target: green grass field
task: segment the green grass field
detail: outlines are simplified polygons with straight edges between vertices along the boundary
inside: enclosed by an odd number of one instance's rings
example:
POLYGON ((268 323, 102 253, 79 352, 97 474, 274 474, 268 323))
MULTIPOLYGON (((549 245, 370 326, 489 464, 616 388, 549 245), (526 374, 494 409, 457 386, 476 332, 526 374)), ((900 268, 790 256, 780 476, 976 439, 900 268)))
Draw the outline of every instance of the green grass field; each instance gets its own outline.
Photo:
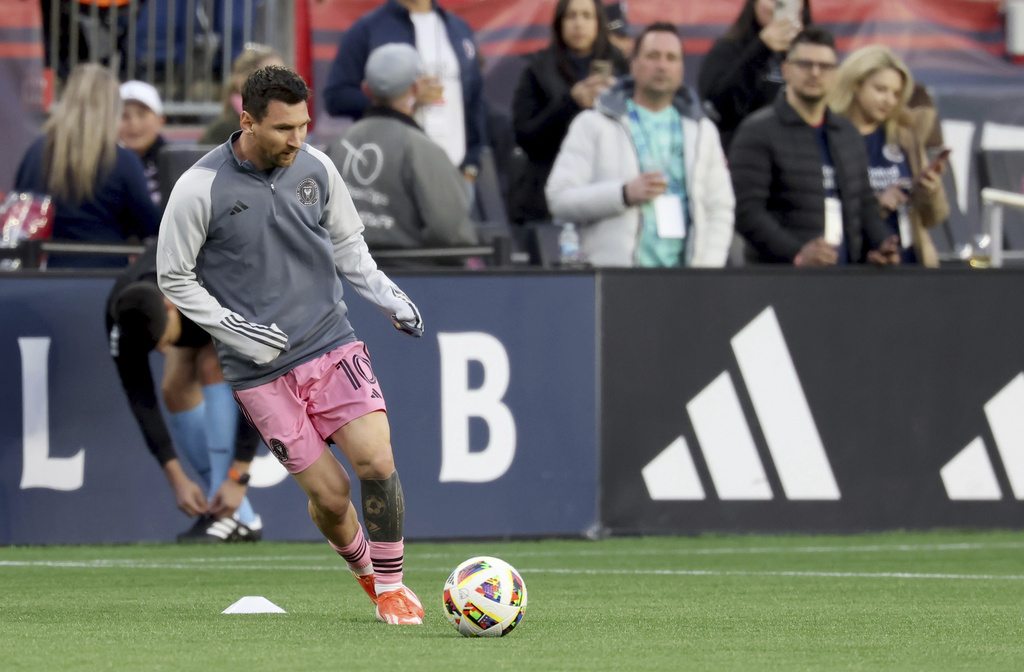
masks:
POLYGON ((418 593, 427 610, 424 626, 386 626, 374 620, 373 607, 327 544, 262 544, 207 547, 164 545, 0 548, 0 670, 410 670, 1024 670, 1024 533, 960 532, 843 536, 720 536, 494 543, 408 544, 406 582, 418 593), (464 639, 447 623, 439 602, 446 575, 462 560, 481 553, 502 557, 520 569, 528 588, 529 608, 517 631, 503 639, 464 639), (223 615, 219 612, 248 594, 265 596, 288 614, 223 615))

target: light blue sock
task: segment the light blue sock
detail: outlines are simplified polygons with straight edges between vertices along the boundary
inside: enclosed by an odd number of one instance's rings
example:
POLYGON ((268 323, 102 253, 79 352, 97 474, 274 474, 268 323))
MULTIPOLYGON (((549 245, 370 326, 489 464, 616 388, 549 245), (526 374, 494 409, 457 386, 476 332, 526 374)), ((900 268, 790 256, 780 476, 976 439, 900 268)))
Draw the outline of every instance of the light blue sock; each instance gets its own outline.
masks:
POLYGON ((204 488, 209 489, 211 472, 211 468, 206 431, 206 412, 205 401, 192 409, 176 413, 168 413, 168 428, 177 447, 194 469, 204 488))
MULTIPOLYGON (((222 383, 202 387, 206 408, 206 428, 209 448, 210 476, 210 489, 209 496, 212 500, 217 490, 226 478, 233 461, 239 414, 238 407, 228 383, 222 383)), ((255 519, 255 514, 247 497, 242 502, 237 512, 238 519, 245 524, 251 524, 255 519)))

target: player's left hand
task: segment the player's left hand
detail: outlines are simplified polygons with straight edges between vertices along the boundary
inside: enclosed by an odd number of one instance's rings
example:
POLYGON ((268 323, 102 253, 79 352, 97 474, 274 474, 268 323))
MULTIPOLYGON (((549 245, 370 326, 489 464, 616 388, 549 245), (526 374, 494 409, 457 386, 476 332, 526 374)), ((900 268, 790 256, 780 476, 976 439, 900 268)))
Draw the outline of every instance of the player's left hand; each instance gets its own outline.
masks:
POLYGON ((240 484, 229 478, 228 477, 221 485, 211 501, 208 512, 218 518, 232 517, 241 504, 246 492, 246 486, 240 484))
POLYGON ((397 299, 399 299, 395 313, 390 315, 391 321, 395 328, 405 333, 418 338, 422 337, 424 329, 422 318, 418 309, 404 293, 396 288, 393 291, 397 299))
POLYGON ((414 321, 405 321, 398 319, 396 315, 392 315, 391 318, 393 326, 397 329, 416 338, 422 337, 423 331, 422 320, 414 321))

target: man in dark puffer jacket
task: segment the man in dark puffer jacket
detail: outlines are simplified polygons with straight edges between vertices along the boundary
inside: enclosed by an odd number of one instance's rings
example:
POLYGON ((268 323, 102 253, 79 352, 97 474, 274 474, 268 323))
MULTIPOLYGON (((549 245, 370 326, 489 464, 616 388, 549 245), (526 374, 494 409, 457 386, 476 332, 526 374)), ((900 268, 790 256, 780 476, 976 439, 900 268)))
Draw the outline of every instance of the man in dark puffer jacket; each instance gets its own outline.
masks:
POLYGON ((728 155, 736 201, 736 230, 746 238, 748 261, 813 266, 868 262, 881 266, 898 263, 898 241, 888 233, 878 213, 877 202, 868 182, 867 159, 862 138, 848 120, 827 110, 826 98, 835 82, 836 56, 832 35, 819 27, 809 27, 795 37, 782 67, 787 85, 772 104, 747 118, 738 128, 728 155))

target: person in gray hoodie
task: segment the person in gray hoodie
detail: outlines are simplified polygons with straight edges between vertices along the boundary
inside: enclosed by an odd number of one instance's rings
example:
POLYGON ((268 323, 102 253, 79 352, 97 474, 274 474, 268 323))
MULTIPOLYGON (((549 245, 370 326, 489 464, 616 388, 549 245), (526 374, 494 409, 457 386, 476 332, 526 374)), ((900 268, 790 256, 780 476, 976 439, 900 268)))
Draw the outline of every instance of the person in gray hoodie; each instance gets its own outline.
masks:
POLYGON ((328 147, 327 153, 337 167, 347 185, 365 228, 363 235, 370 249, 409 249, 470 246, 478 243, 477 231, 469 216, 468 186, 443 149, 427 136, 413 119, 421 60, 415 48, 403 43, 390 43, 374 49, 367 62, 363 90, 372 102, 361 119, 328 147))

